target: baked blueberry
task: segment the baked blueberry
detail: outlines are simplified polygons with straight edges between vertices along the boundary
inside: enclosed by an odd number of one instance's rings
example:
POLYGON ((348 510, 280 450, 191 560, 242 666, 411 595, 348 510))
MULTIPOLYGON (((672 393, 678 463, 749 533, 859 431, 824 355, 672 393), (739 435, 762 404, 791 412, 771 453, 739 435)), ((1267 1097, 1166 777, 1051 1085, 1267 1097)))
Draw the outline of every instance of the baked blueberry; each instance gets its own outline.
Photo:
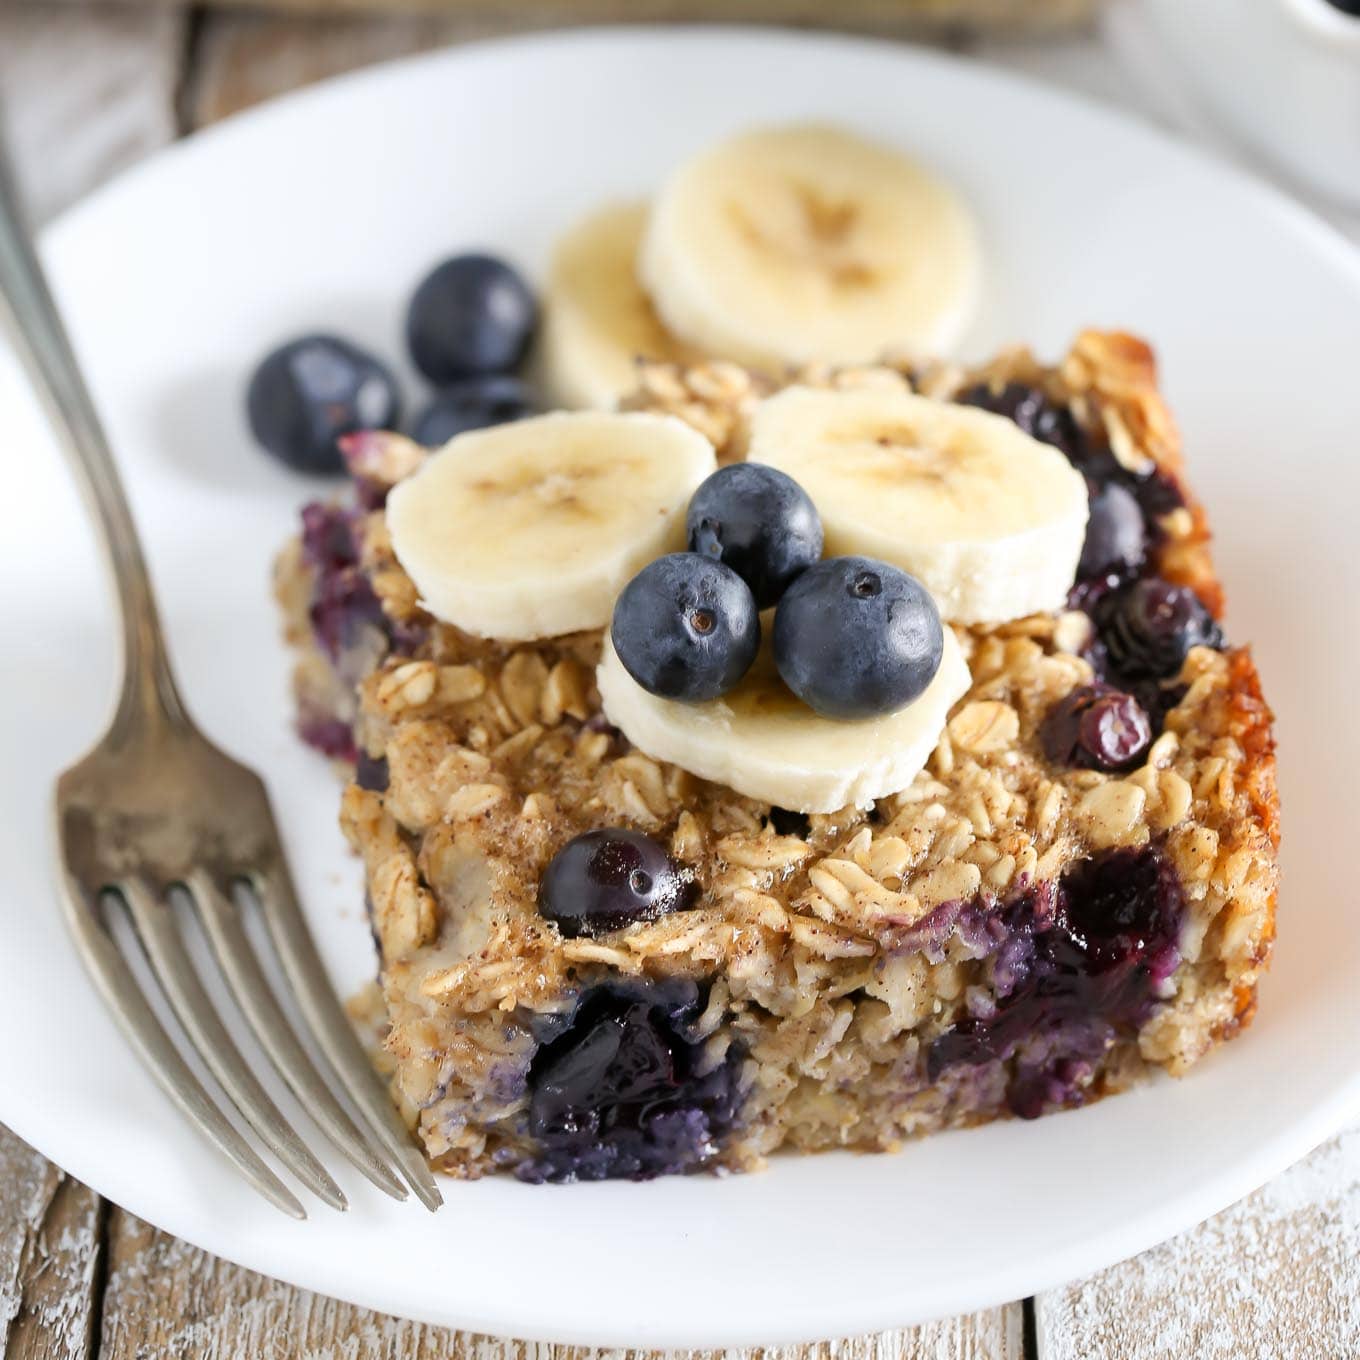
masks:
POLYGON ((1039 388, 1015 382, 996 388, 984 383, 968 388, 954 399, 960 404, 972 406, 1009 418, 1026 434, 1057 447, 1074 462, 1080 463, 1086 455, 1085 442, 1080 428, 1068 408, 1053 403, 1039 388))
POLYGON ((1198 597, 1188 587, 1175 585, 1161 578, 1148 577, 1103 599, 1096 609, 1096 625, 1111 670, 1128 680, 1169 678, 1178 673, 1191 647, 1198 645, 1222 647, 1222 632, 1198 597))
MULTIPOLYGON (((995 968, 1005 959, 1007 985, 992 1015, 965 1018, 932 1042, 927 1055, 927 1074, 932 1081, 953 1064, 981 1064, 1011 1057, 1025 1040, 1039 1032, 1052 1036, 1061 1052, 1062 1039, 1093 1042, 1092 1058, 1104 1052, 1113 1033, 1141 1025, 1158 1001, 1160 988, 1180 961, 1178 944, 1185 913, 1184 890, 1172 864, 1159 849, 1118 849, 1072 865, 1057 882, 1039 882, 1006 904, 1001 911, 995 968)), ((1081 1080, 1063 1080, 1061 1069, 1045 1074, 1060 1080, 1035 1080, 1039 1073, 1023 1072, 1018 1064, 1006 1094, 1015 1114, 1032 1119, 1054 1104, 1079 1104, 1085 1096, 1081 1080)))
POLYGON ((751 666, 760 645, 759 614, 751 590, 736 573, 716 560, 693 553, 673 553, 653 561, 631 580, 615 603, 610 636, 621 663, 638 684, 655 695, 693 703, 716 698, 734 687, 751 666))
POLYGON ((373 634, 382 635, 389 627, 380 602, 359 563, 359 545, 354 533, 358 515, 334 505, 315 502, 302 510, 302 536, 303 558, 313 575, 308 612, 317 646, 347 675, 351 659, 344 656, 351 645, 361 641, 359 660, 367 659, 373 634))
POLYGON ((300 716, 297 725, 298 735, 304 743, 329 758, 350 761, 357 758, 352 726, 342 719, 319 715, 315 716, 300 716))
POLYGON ((663 847, 645 834, 623 828, 609 828, 585 833, 572 839, 554 856, 541 880, 538 902, 541 915, 555 922, 565 936, 596 935, 690 907, 696 892, 692 875, 669 856, 663 847))
POLYGON ((1092 488, 1088 523, 1078 568, 1078 579, 1085 581, 1112 575, 1124 577, 1135 575, 1141 567, 1146 556, 1147 534, 1143 511, 1136 496, 1124 486, 1113 481, 1092 488))
POLYGON ((624 1178, 638 1179, 693 1171, 711 1163, 734 1126, 740 1108, 742 1049, 734 1043, 718 1063, 709 1062, 696 1022, 707 1002, 706 989, 678 979, 665 982, 608 984, 587 991, 574 1011, 546 1034, 530 1066, 528 1128, 537 1145, 535 1155, 516 1170, 523 1180, 563 1182, 624 1178))
POLYGON ((536 404, 523 382, 511 375, 496 374, 463 380, 440 389, 415 419, 411 427, 411 436, 418 443, 430 448, 440 447, 459 434, 520 419, 536 413, 536 404))
POLYGON ((690 551, 715 558, 734 570, 750 587, 760 609, 775 604, 793 580, 822 556, 823 527, 812 501, 792 477, 766 465, 741 462, 724 467, 710 475, 695 492, 688 509, 686 526, 690 551))
POLYGON ((1149 716, 1134 696, 1106 685, 1078 686, 1051 708, 1040 727, 1040 740, 1048 759, 1054 763, 1108 771, 1124 770, 1136 764, 1147 751, 1153 735, 1149 716))
POLYGON ((304 472, 332 474, 345 470, 336 439, 358 430, 392 427, 399 419, 399 393, 394 379, 386 367, 366 351, 335 335, 315 334, 292 340, 269 353, 255 370, 246 393, 247 414, 252 434, 260 445, 287 465, 304 472))
POLYGON ((358 750, 356 759, 355 782, 361 789, 378 792, 385 792, 389 783, 389 767, 385 757, 373 757, 363 750, 358 750))
POLYGON ((943 657, 943 626, 933 599, 918 580, 890 564, 864 557, 846 556, 824 560, 807 569, 787 590, 776 611, 773 640, 775 660, 783 680, 796 695, 822 716, 844 719, 868 718, 897 710, 919 697, 934 678, 943 657))
POLYGON ((533 294, 519 273, 504 261, 482 254, 465 254, 443 261, 422 281, 412 298, 407 315, 407 342, 417 369, 439 386, 471 376, 509 372, 524 359, 537 322, 538 308, 533 294))

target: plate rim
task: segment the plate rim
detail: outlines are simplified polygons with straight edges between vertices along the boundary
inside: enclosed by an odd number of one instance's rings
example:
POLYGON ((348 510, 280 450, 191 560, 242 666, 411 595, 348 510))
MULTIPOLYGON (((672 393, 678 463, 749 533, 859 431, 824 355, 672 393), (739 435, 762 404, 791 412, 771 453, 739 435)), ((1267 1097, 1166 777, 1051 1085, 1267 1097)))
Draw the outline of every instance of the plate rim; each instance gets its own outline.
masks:
MULTIPOLYGON (((141 176, 162 174, 177 160, 297 104, 342 98, 367 84, 398 81, 407 69, 478 59, 503 52, 672 39, 699 43, 756 41, 809 49, 832 47, 884 56, 905 64, 933 66, 1001 87, 1011 86, 1158 146, 1159 150, 1249 194, 1352 279, 1360 296, 1360 253, 1333 225, 1258 176, 1187 144, 1164 129, 1082 94, 974 59, 894 41, 843 33, 807 32, 745 24, 621 24, 490 38, 391 59, 267 100, 167 146, 112 178, 60 214, 41 232, 41 249, 51 250, 114 196, 136 191, 141 176)), ((1328 1097, 1313 1102, 1301 1117, 1224 1170, 1203 1179, 1191 1193, 1159 1203, 1119 1226, 1120 1246, 1112 1251, 1112 1231, 1095 1228, 1043 1258, 1043 1268, 1028 1268, 1024 1261, 987 1276, 988 1288, 978 1290, 962 1285, 942 1293, 941 1305, 915 1321, 1000 1306, 1127 1258, 1199 1223, 1245 1196, 1319 1145, 1360 1110, 1360 1065, 1328 1097), (1001 1283, 1014 1290, 1004 1301, 994 1301, 1001 1283)), ((825 1331, 773 1333, 769 1328, 682 1332, 662 1326, 643 1337, 600 1330, 508 1324, 494 1309, 484 1316, 460 1309, 456 1317, 427 1310, 404 1314, 438 1325, 538 1341, 601 1346, 711 1346, 791 1343, 906 1326, 886 1298, 876 1311, 861 1306, 825 1331)), ((274 1275, 278 1279, 333 1297, 326 1283, 306 1280, 305 1271, 274 1275)), ((5 1120, 17 1135, 36 1148, 22 1110, 5 1120)), ((261 1269, 215 1248, 203 1248, 246 1269, 261 1269)), ((193 1245, 195 1234, 158 1224, 193 1245)), ((359 1306, 382 1309, 382 1305, 355 1298, 359 1306)), ((96 1177, 85 1182, 102 1195, 96 1177)), ((823 1308, 821 1316, 838 1316, 832 1308, 823 1308)))

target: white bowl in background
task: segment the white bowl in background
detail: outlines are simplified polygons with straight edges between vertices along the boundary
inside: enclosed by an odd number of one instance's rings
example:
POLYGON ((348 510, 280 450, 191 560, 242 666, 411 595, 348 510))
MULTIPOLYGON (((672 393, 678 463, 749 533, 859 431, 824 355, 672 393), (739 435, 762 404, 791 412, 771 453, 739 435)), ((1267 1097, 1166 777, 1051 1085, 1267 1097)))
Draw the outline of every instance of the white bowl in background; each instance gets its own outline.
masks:
POLYGON ((1116 47, 1128 49, 1139 29, 1199 97, 1207 112, 1225 129, 1293 181, 1352 206, 1360 205, 1360 17, 1351 17, 1326 0, 1119 0, 1110 7, 1109 37, 1116 47))

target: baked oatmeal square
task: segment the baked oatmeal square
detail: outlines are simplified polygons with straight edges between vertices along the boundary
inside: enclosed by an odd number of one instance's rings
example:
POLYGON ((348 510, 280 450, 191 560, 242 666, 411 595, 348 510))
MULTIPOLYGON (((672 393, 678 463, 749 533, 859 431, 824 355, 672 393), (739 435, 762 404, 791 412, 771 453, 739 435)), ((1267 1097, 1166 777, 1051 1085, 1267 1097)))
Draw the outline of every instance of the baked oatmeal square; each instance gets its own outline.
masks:
POLYGON ((969 676, 923 766, 907 784, 863 805, 808 812, 737 791, 631 745, 600 701, 602 629, 515 643, 472 635, 434 617, 393 549, 386 495, 426 465, 427 453, 400 436, 361 434, 346 441, 353 498, 305 511, 303 534, 279 559, 276 585, 294 647, 301 734, 346 769, 341 824, 364 862, 395 1098, 437 1168, 460 1177, 507 1171, 531 1182, 757 1168, 775 1150, 886 1149, 940 1129, 1073 1107, 1121 1090, 1159 1068, 1178 1076, 1249 1022, 1274 933, 1278 831, 1271 720, 1248 649, 1225 644, 1205 514, 1187 488, 1177 432, 1158 392, 1150 349, 1124 333, 1084 332, 1055 367, 1017 348, 976 369, 905 361, 851 369, 811 365, 778 384, 732 364, 643 365, 629 409, 676 417, 711 442, 722 465, 747 455, 755 412, 780 387, 907 393, 996 412, 1063 453, 1116 517, 1137 508, 1140 550, 1117 563, 1086 562, 1064 608, 997 622, 946 625, 969 676), (567 848, 589 833, 638 835, 649 892, 673 888, 664 909, 577 928, 568 914, 544 908, 543 878, 567 848))

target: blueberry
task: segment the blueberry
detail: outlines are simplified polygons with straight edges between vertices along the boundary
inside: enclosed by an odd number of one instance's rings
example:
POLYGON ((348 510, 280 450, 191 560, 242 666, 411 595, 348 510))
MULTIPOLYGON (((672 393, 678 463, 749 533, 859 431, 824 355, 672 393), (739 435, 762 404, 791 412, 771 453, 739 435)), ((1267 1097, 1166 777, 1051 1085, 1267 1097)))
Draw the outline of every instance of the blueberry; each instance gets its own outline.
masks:
POLYGON ((297 728, 299 738, 306 744, 331 759, 353 761, 357 755, 351 724, 341 719, 324 716, 304 716, 299 717, 297 728))
POLYGON ((653 561, 628 583, 615 604, 611 629, 612 643, 625 669, 645 690, 663 697, 691 702, 714 699, 732 689, 751 666, 760 645, 760 624, 755 600, 748 586, 735 572, 715 560, 693 553, 674 553, 653 561))
POLYGON ((1147 534, 1143 512, 1135 495, 1120 484, 1111 482, 1093 488, 1090 498, 1090 514, 1078 568, 1078 579, 1087 581, 1113 574, 1122 577, 1136 575, 1144 562, 1147 546, 1147 534))
POLYGON ((524 384, 517 378, 505 374, 463 380, 440 390, 413 422, 410 433, 416 442, 430 448, 440 447, 459 434, 517 420, 536 413, 536 405, 524 384))
POLYGON ((741 1102, 742 1047, 734 1043, 717 1064, 705 1060, 706 1046, 694 1026, 707 1001, 704 990, 690 982, 675 980, 663 983, 614 983, 587 991, 572 1014, 542 1041, 529 1067, 528 1131, 537 1144, 534 1154, 516 1170, 524 1180, 563 1182, 625 1177, 635 1179, 693 1171, 711 1164, 737 1120, 741 1102))
POLYGON ((690 502, 686 522, 689 551, 716 558, 735 571, 750 587, 760 609, 775 604, 789 585, 803 571, 822 557, 823 529, 813 502, 793 479, 772 467, 751 463, 736 463, 715 471, 699 486, 690 502))
POLYGON ((642 833, 619 827, 583 833, 567 843, 553 858, 543 876, 539 891, 539 911, 567 936, 596 935, 690 907, 697 892, 691 874, 671 858, 660 844, 642 833))
POLYGON ((1098 977, 1115 969, 1151 965, 1161 972, 1156 956, 1176 946, 1184 903, 1182 887, 1172 865, 1158 851, 1120 851, 1076 864, 1062 876, 1056 923, 1084 955, 1088 972, 1098 977))
POLYGON ((1110 669, 1123 679, 1134 680, 1166 678, 1177 675, 1191 647, 1198 645, 1222 647, 1222 632, 1193 590, 1150 576, 1101 600, 1096 611, 1096 626, 1110 669))
POLYGON ((1048 760, 1060 764, 1109 771, 1128 769, 1140 760, 1150 744, 1152 732, 1149 716, 1134 696, 1105 685, 1078 686, 1051 708, 1040 727, 1040 740, 1048 760))
POLYGON ((466 377, 511 371, 523 360, 536 325, 538 310, 534 296, 518 272, 502 261, 482 254, 468 254, 450 258, 436 267, 419 285, 410 303, 407 318, 407 342, 416 367, 436 385, 443 385, 466 377))
POLYGON ((943 628, 933 599, 916 579, 888 563, 848 555, 824 560, 807 569, 789 588, 777 609, 774 627, 774 653, 779 672, 790 689, 820 715, 844 719, 865 718, 897 710, 920 696, 934 677, 942 660, 943 628))
POLYGON ((1327 0, 1332 7, 1349 17, 1360 18, 1360 0, 1327 0))
POLYGON ((1129 488, 1139 504, 1147 524, 1155 525, 1160 518, 1185 505, 1185 498, 1178 484, 1171 475, 1160 469, 1155 469, 1142 475, 1136 476, 1125 473, 1129 480, 1129 488))
POLYGON ((957 403, 975 407, 1009 418, 1024 432, 1061 450, 1075 463, 1081 463, 1088 453, 1083 432, 1069 410, 1052 402, 1040 389, 1026 384, 1011 382, 999 388, 980 383, 959 394, 955 399, 957 403))
POLYGON ((334 505, 311 503, 302 510, 302 540, 304 560, 313 573, 309 616, 317 643, 336 665, 341 665, 344 652, 354 643, 388 627, 381 605, 359 563, 359 544, 354 533, 359 516, 334 505))
POLYGON ((355 776, 355 782, 361 789, 378 792, 385 792, 389 783, 389 767, 385 757, 373 757, 363 750, 359 750, 357 754, 355 776))
POLYGON ((359 560, 359 545, 355 536, 355 515, 337 505, 318 501, 305 505, 300 513, 303 560, 315 571, 319 572, 355 566, 359 560))
POLYGON ((932 1081, 954 1064, 980 1065, 1018 1057, 1030 1044, 1031 1062, 1016 1060, 1007 1089, 1008 1105, 1019 1116, 1031 1119, 1053 1104, 1078 1104, 1085 1098, 1094 1061, 1099 1061, 1115 1032, 1129 1033, 1144 1022, 1157 1003, 1162 986, 1181 960, 1178 945, 1185 914, 1185 892, 1172 864, 1159 849, 1116 850, 1072 865, 1057 882, 1035 883, 991 915, 996 1006, 992 1015, 965 1018, 932 1042, 927 1055, 927 1075, 932 1081), (1041 1056, 1037 1068, 1031 1064, 1035 1047, 1041 1056))
POLYGON ((399 394, 391 373, 369 353, 334 335, 317 334, 294 340, 272 351, 257 367, 247 390, 247 414, 253 436, 266 450, 293 468, 312 473, 340 473, 344 467, 336 439, 357 430, 393 427, 399 417, 399 394))

